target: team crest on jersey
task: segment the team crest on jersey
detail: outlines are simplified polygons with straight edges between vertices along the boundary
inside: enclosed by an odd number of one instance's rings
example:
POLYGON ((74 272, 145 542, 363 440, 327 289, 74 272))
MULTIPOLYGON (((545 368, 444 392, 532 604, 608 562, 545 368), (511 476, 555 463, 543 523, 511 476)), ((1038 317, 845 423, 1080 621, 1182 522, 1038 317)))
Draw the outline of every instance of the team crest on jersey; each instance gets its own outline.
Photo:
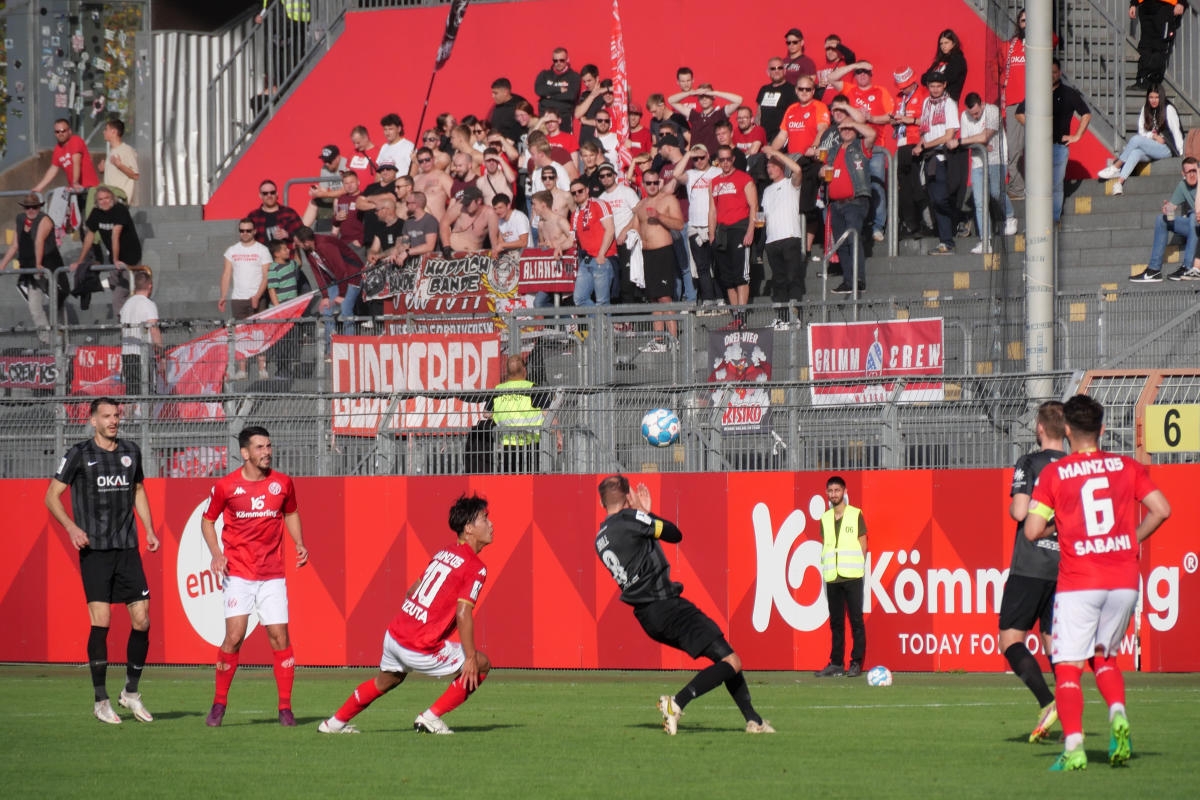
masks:
POLYGON ((268 491, 273 495, 279 495, 282 490, 281 486, 277 481, 272 481, 268 487, 268 491))
POLYGON ((123 466, 129 468, 132 464, 132 459, 127 455, 121 457, 120 462, 123 466))

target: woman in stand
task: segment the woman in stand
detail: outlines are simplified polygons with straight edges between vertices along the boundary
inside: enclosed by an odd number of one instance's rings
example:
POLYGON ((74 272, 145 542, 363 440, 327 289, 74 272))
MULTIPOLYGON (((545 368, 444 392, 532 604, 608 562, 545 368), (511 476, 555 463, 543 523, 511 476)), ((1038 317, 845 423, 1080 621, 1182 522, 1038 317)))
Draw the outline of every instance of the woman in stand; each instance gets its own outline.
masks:
POLYGON ((952 29, 946 29, 939 34, 935 57, 926 72, 940 73, 946 82, 946 93, 958 104, 960 104, 968 69, 966 60, 962 50, 960 39, 952 29))
POLYGON ((1100 180, 1116 179, 1111 191, 1114 196, 1123 194, 1123 185, 1140 162, 1149 162, 1179 155, 1183 151, 1184 140, 1177 111, 1167 98, 1161 86, 1156 84, 1148 89, 1145 103, 1138 120, 1138 134, 1132 137, 1125 146, 1120 157, 1098 173, 1100 180))

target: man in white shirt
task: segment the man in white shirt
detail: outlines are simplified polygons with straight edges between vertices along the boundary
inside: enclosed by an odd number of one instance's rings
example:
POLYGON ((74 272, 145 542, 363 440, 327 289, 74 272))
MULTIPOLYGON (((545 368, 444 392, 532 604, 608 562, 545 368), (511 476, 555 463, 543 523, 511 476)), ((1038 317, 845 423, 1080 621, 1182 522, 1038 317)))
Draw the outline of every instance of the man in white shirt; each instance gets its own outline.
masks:
POLYGON ((686 233, 699 287, 699 300, 705 304, 717 304, 720 294, 712 273, 713 255, 708 233, 711 186, 713 179, 721 174, 721 170, 712 164, 708 148, 702 144, 695 144, 690 147, 675 165, 673 176, 676 181, 684 181, 687 190, 689 205, 686 233))
POLYGON ((492 206, 497 218, 501 242, 497 248, 498 254, 511 250, 521 251, 529 245, 530 223, 528 218, 523 212, 513 209, 511 198, 505 193, 496 193, 492 199, 492 206))
POLYGON ((113 118, 105 124, 103 137, 109 148, 107 156, 102 165, 102 183, 122 194, 127 206, 133 206, 137 203, 136 191, 138 178, 140 177, 136 152, 131 146, 123 142, 125 126, 121 120, 113 118))
MULTIPOLYGON (((971 92, 964 98, 964 109, 960 117, 959 143, 966 148, 974 144, 983 146, 987 150, 986 165, 988 173, 988 195, 998 208, 1003 203, 1005 221, 1003 234, 1007 237, 1017 233, 1017 222, 1011 201, 1004 189, 1003 133, 1000 129, 1000 116, 998 106, 988 103, 983 103, 979 93, 971 92)), ((992 212, 990 206, 985 200, 983 194, 983 178, 984 162, 975 149, 971 149, 971 185, 975 209, 977 231, 981 237, 979 242, 970 252, 974 254, 991 253, 991 243, 982 239, 984 214, 992 212)))
POLYGON ((765 220, 764 236, 765 246, 764 254, 771 272, 771 297, 774 304, 788 303, 787 307, 777 308, 777 319, 773 326, 777 330, 789 330, 791 308, 798 310, 804 299, 807 264, 804 251, 803 231, 799 209, 802 169, 798 163, 774 147, 764 146, 761 151, 767 158, 767 173, 771 183, 764 189, 761 202, 762 216, 765 220))
POLYGON ((379 147, 377 163, 390 159, 397 167, 398 175, 406 175, 410 173, 411 162, 415 147, 413 142, 403 137, 404 129, 403 123, 399 115, 395 113, 388 113, 381 120, 385 143, 379 147))
POLYGON ((611 296, 615 302, 628 303, 635 303, 643 301, 643 294, 640 288, 632 282, 630 272, 630 246, 625 241, 630 232, 636 230, 634 212, 639 200, 637 193, 627 185, 619 181, 614 166, 606 161, 597 170, 603 191, 598 198, 608 204, 612 211, 617 247, 617 268, 614 272, 611 296))
POLYGON ((143 353, 149 367, 148 374, 151 378, 147 390, 153 392, 154 359, 162 347, 161 331, 158 327, 159 312, 155 303, 150 297, 153 287, 151 272, 145 269, 133 270, 133 284, 134 294, 125 301, 120 312, 120 320, 122 327, 121 349, 122 353, 122 376, 127 395, 135 396, 143 394, 142 373, 143 353))
MULTIPOLYGON (((247 218, 238 222, 239 241, 228 248, 224 254, 224 264, 220 284, 220 297, 217 309, 224 314, 228 302, 235 320, 245 319, 259 310, 261 300, 267 289, 268 271, 273 259, 265 246, 257 242, 254 237, 255 230, 253 222, 247 218)), ((245 360, 239 359, 233 379, 242 380, 246 378, 245 360)), ((259 355, 258 362, 260 377, 269 377, 265 355, 259 355)))

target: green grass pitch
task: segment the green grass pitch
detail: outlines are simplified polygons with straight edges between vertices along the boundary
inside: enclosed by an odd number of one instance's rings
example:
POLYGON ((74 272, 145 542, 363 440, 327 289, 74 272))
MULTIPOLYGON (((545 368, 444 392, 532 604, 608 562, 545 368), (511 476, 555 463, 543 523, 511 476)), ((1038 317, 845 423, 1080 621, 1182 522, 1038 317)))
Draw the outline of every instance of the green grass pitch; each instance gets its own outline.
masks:
MULTIPOLYGON (((656 696, 677 691, 691 675, 683 672, 571 672, 495 670, 479 692, 449 716, 455 737, 420 736, 411 729, 412 719, 440 693, 443 683, 415 676, 354 720, 364 733, 356 736, 324 736, 315 729, 372 670, 298 670, 294 699, 297 729, 282 729, 275 721, 275 689, 270 669, 241 669, 234 683, 224 727, 212 731, 203 725, 213 692, 211 670, 148 666, 141 689, 156 722, 140 725, 122 708, 123 725, 107 727, 91 717, 90 681, 85 667, 0 666, 0 699, 8 713, 0 751, 0 783, 5 797, 164 797, 657 798, 829 797, 882 798, 1195 798, 1200 762, 1193 739, 1200 726, 1200 675, 1127 674, 1129 718, 1133 728, 1134 758, 1121 770, 1107 766, 1108 718, 1090 676, 1085 676, 1087 772, 1064 774, 1046 772, 1062 745, 1025 743, 1038 711, 1031 695, 1013 675, 897 674, 894 687, 872 688, 859 679, 816 679, 809 673, 749 673, 756 708, 779 729, 777 735, 748 736, 731 698, 721 688, 689 705, 674 739, 662 733, 656 696)), ((108 683, 114 699, 125 670, 112 667, 108 683)))

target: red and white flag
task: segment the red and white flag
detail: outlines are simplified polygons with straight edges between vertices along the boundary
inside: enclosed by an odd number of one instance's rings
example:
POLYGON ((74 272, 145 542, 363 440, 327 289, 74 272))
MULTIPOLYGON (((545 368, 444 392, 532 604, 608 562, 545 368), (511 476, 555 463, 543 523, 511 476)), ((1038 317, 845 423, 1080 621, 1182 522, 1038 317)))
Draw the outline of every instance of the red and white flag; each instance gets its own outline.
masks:
MULTIPOLYGON (((219 396, 229 366, 229 342, 227 329, 222 327, 168 350, 163 358, 165 386, 158 393, 179 396, 198 395, 219 396)), ((234 347, 239 360, 264 353, 291 329, 293 320, 304 314, 315 293, 310 292, 250 317, 236 325, 234 347)), ((159 419, 224 419, 221 402, 167 402, 157 407, 155 416, 159 419)))
POLYGON ((435 64, 435 71, 440 70, 450 58, 457 33, 465 14, 468 0, 452 0, 448 13, 444 35, 443 39, 438 49, 435 64))
POLYGON ((612 123, 612 130, 618 138, 618 159, 620 169, 623 173, 632 160, 629 144, 630 132, 628 118, 629 98, 625 49, 621 24, 618 0, 613 0, 612 9, 612 29, 610 53, 611 57, 611 77, 613 89, 613 102, 610 112, 612 123))

